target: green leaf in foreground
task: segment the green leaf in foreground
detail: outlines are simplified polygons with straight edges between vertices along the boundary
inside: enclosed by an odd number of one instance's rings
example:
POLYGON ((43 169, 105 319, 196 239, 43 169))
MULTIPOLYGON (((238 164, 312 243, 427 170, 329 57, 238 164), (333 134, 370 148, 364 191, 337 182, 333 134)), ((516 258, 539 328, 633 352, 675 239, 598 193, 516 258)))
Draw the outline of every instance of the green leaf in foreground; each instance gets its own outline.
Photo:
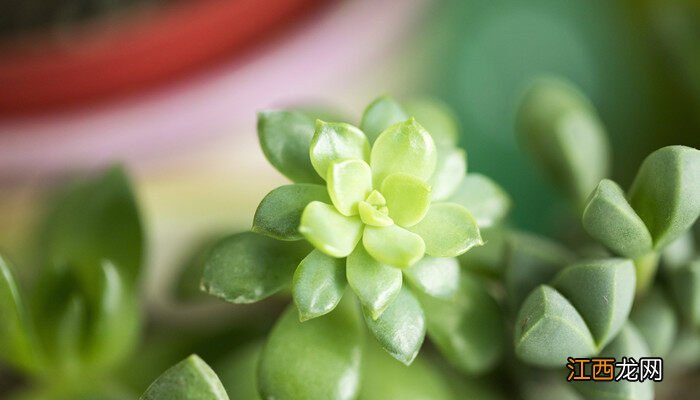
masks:
POLYGON ((290 283, 295 269, 304 256, 312 249, 305 242, 287 242, 279 241, 251 232, 244 232, 227 237, 214 246, 206 262, 202 285, 203 290, 212 295, 233 303, 251 303, 265 298, 273 294, 290 283))
POLYGON ((334 207, 328 204, 316 201, 313 201, 307 205, 302 215, 299 230, 306 239, 315 247, 326 254, 333 257, 345 257, 351 253, 362 236, 362 231, 363 225, 359 217, 356 216, 350 217, 343 215, 334 207))
POLYGON ((259 381, 260 391, 264 399, 286 400, 307 399, 335 399, 340 400, 356 398, 360 384, 360 369, 364 339, 361 321, 354 304, 344 301, 331 313, 302 323, 298 319, 295 307, 289 307, 275 325, 262 352, 259 368, 259 381))
POLYGON ((453 257, 463 254, 473 247, 483 245, 478 225, 468 210, 458 204, 450 203, 433 203, 428 212, 420 222, 409 229, 422 237, 425 243, 425 253, 435 257, 453 257))
POLYGON ((301 112, 287 111, 266 111, 258 114, 257 130, 261 148, 268 161, 281 173, 294 182, 303 183, 322 183, 321 179, 312 167, 309 155, 309 150, 315 127, 313 119, 301 112))
POLYGON ((304 209, 311 201, 331 202, 325 186, 309 184, 292 184, 278 187, 265 196, 256 210, 252 227, 252 231, 280 240, 299 240, 304 238, 298 230, 304 209))
POLYGON ((369 329, 384 349, 392 356, 406 365, 410 365, 417 355, 422 345, 425 335, 425 317, 422 309, 417 300, 408 289, 404 288, 379 318, 375 320, 365 311, 365 320, 369 329))
POLYGON ((393 125, 381 133, 374 144, 371 151, 370 162, 373 174, 373 183, 375 187, 381 187, 384 178, 394 173, 402 173, 412 175, 424 181, 431 177, 435 169, 436 163, 436 148, 431 136, 420 124, 413 119, 393 125))
POLYGON ((524 302, 516 320, 515 331, 515 353, 521 359, 529 363, 544 367, 560 367, 566 364, 567 357, 579 358, 594 355, 597 350, 593 337, 581 316, 566 298, 550 286, 541 285, 532 292, 524 302))
POLYGON ((345 267, 344 259, 330 257, 317 250, 313 250, 309 255, 302 260, 294 274, 292 291, 294 301, 299 311, 299 318, 303 321, 323 315, 333 310, 340 301, 346 288, 345 267))
POLYGON ((628 203, 622 190, 615 182, 605 179, 600 182, 589 198, 583 212, 582 221, 584 229, 595 239, 617 254, 630 258, 637 258, 652 250, 652 239, 647 228, 644 223, 628 203))
POLYGON ((36 345, 30 319, 22 298, 9 266, 2 256, 0 258, 0 358, 8 362, 15 367, 31 370, 36 367, 36 345))
POLYGON ((627 259, 614 258, 581 262, 565 268, 553 279, 552 286, 560 292, 574 307, 586 322, 600 349, 617 335, 627 319, 633 303, 635 292, 635 270, 631 261, 627 259))
POLYGON ((700 159, 700 150, 683 146, 668 146, 655 151, 648 156, 642 164, 629 191, 630 203, 648 227, 654 241, 655 248, 659 249, 683 234, 697 219, 700 214, 700 159))
POLYGON ((370 148, 368 140, 364 133, 357 128, 349 124, 343 123, 329 123, 317 120, 314 134, 310 148, 310 154, 311 162, 318 175, 325 179, 331 165, 335 162, 346 160, 356 160, 369 161, 370 148))
POLYGON ((169 369, 154 381, 140 398, 140 400, 228 400, 229 398, 223 386, 214 372, 205 362, 195 355, 192 355, 169 369))
POLYGON ((369 312, 372 319, 377 319, 386 309, 396 297, 401 289, 402 285, 402 271, 395 267, 380 263, 368 254, 362 245, 358 245, 354 251, 347 258, 347 281, 362 304, 369 312))

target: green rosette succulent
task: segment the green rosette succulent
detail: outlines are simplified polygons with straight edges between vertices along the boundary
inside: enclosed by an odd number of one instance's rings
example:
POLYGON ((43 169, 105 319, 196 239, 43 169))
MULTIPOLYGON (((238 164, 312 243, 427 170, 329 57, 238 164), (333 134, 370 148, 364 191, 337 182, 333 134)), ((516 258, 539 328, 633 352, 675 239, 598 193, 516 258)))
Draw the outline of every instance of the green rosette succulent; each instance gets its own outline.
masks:
MULTIPOLYGON (((302 322, 321 316, 333 310, 340 301, 347 285, 355 293, 363 307, 370 328, 380 329, 386 321, 380 319, 397 298, 408 297, 406 304, 415 308, 420 332, 424 332, 423 312, 409 289, 402 295, 404 276, 413 287, 438 297, 451 297, 458 289, 459 269, 457 262, 447 260, 483 243, 475 217, 462 205, 448 201, 466 178, 466 154, 455 146, 456 135, 434 118, 428 118, 443 132, 435 137, 390 98, 383 97, 370 104, 362 118, 361 129, 347 123, 314 121, 304 113, 284 111, 262 112, 259 117, 258 130, 263 151, 271 164, 297 183, 276 188, 263 199, 255 215, 251 233, 236 236, 222 247, 229 248, 237 244, 237 254, 251 253, 252 248, 259 247, 266 257, 280 256, 275 269, 293 271, 292 294, 302 322), (255 233, 284 242, 292 242, 304 239, 314 248, 293 243, 275 243, 259 237, 255 233)), ((203 281, 207 291, 237 303, 256 301, 283 287, 278 275, 261 278, 268 283, 247 291, 242 288, 220 288, 221 280, 216 274, 220 251, 214 251, 203 281)), ((387 350, 406 363, 411 363, 423 339, 419 333, 412 349, 391 350, 392 344, 386 343, 387 350)), ((264 265, 257 264, 258 273, 262 274, 264 265)), ((381 342, 383 333, 376 332, 381 342)))
POLYGON ((277 323, 261 356, 259 388, 266 398, 291 396, 341 398, 358 391, 358 374, 364 331, 368 329, 387 353, 407 365, 413 363, 427 333, 452 363, 468 373, 482 372, 494 367, 502 352, 501 320, 496 302, 479 285, 479 280, 462 273, 456 257, 483 243, 479 226, 491 227, 504 217, 511 203, 500 187, 482 175, 466 174, 466 153, 457 146, 456 123, 440 104, 424 101, 410 103, 404 108, 389 97, 381 97, 368 106, 358 127, 342 122, 324 122, 297 111, 270 111, 259 113, 258 134, 263 152, 272 165, 295 183, 278 187, 265 196, 256 210, 251 231, 229 236, 213 247, 205 264, 202 286, 206 292, 233 303, 253 303, 290 286, 294 303, 277 323), (303 382, 309 375, 322 376, 327 384, 313 388, 303 382), (470 321, 482 319, 492 334, 482 335, 470 321), (301 366, 293 372, 286 367, 291 361, 301 366), (486 316, 481 309, 491 310, 486 316))

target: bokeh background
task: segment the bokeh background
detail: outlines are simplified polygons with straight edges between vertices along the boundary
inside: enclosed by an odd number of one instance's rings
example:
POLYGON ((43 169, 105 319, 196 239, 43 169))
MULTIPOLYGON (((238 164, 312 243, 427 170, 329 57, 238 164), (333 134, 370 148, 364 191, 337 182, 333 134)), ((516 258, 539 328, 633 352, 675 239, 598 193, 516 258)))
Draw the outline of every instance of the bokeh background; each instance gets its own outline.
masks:
POLYGON ((645 155, 662 145, 678 143, 700 148, 700 3, 693 0, 327 0, 202 0, 70 0, 56 1, 0 2, 0 250, 27 267, 18 274, 31 276, 32 239, 48 193, 76 174, 92 173, 116 162, 124 164, 133 177, 149 240, 144 296, 151 320, 177 324, 215 325, 232 314, 251 315, 258 309, 208 303, 180 304, 171 293, 179 268, 191 258, 199 243, 217 235, 247 229, 260 198, 285 180, 265 161, 254 132, 257 110, 294 106, 320 108, 357 122, 364 106, 381 93, 402 99, 428 94, 447 103, 457 112, 471 170, 487 174, 502 185, 514 199, 513 225, 553 236, 561 223, 563 203, 519 147, 514 131, 514 116, 521 93, 533 78, 543 75, 561 75, 579 86, 598 109, 613 144, 614 176, 625 187, 645 155))

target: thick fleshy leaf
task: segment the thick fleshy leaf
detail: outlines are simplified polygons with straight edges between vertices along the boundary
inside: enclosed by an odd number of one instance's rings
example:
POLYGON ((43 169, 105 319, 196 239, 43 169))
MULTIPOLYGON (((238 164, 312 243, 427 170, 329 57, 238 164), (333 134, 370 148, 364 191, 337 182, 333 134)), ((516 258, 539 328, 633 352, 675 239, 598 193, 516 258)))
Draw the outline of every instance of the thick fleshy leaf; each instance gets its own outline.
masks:
POLYGON ((381 187, 384 179, 389 175, 396 173, 402 173, 412 175, 425 181, 431 177, 435 169, 436 163, 436 150, 435 145, 429 133, 412 118, 404 122, 393 125, 384 131, 377 139, 372 148, 370 164, 374 175, 373 183, 375 188, 381 187))
POLYGON ((328 192, 333 203, 337 210, 343 215, 350 216, 358 214, 358 203, 365 200, 372 190, 372 172, 368 164, 362 160, 351 159, 331 163, 326 177, 327 181, 328 192))
POLYGON ((401 289, 402 285, 402 274, 401 270, 395 267, 380 263, 374 258, 368 254, 362 245, 358 245, 353 252, 347 258, 347 281, 359 299, 362 304, 369 312, 372 319, 377 319, 386 309, 396 297, 401 289))
POLYGON ((358 205, 358 209, 361 220, 364 224, 379 227, 383 227, 393 225, 394 221, 388 216, 388 210, 386 206, 382 206, 378 208, 365 201, 361 201, 358 205))
POLYGON ((659 249, 683 234, 698 218, 700 214, 700 159, 700 150, 683 146, 668 146, 655 151, 644 160, 637 174, 629 192, 630 203, 647 226, 652 236, 655 248, 659 249))
MULTIPOLYGON (((631 382, 626 380, 614 381, 575 381, 572 386, 587 399, 633 400, 652 400, 654 396, 654 382, 648 379, 643 382, 631 382)), ((630 356, 637 362, 644 357, 649 357, 650 353, 644 340, 633 324, 627 323, 613 341, 596 356, 602 358, 615 358, 619 363, 625 356, 630 363, 630 356)), ((615 377, 621 372, 621 367, 615 367, 615 377)), ((591 374, 590 368, 588 368, 587 376, 591 374)))
POLYGON ((448 201, 464 206, 475 218, 480 228, 487 228, 496 225, 505 218, 509 211, 512 203, 508 194, 498 185, 486 176, 475 173, 466 175, 448 201))
POLYGON ((363 239, 363 245, 369 254, 381 263, 401 268, 407 267, 413 264, 422 258, 425 252, 425 245, 423 239, 418 235, 396 225, 382 227, 366 226, 364 230, 363 239))
POLYGON ((631 260, 615 258, 580 262, 565 268, 557 274, 552 284, 576 309, 585 321, 599 348, 603 347, 615 337, 624 324, 628 317, 634 300, 635 290, 635 270, 631 260))
MULTIPOLYGON (((87 290, 96 287, 94 283, 99 280, 99 267, 104 259, 111 260, 119 269, 126 281, 131 285, 136 284, 141 268, 144 241, 140 218, 129 180, 123 170, 115 167, 110 169, 100 176, 72 187, 58 200, 47 221, 46 239, 48 263, 65 263, 74 268, 87 290)), ((90 293, 91 297, 96 298, 97 293, 90 293)))
POLYGON ((410 227, 421 221, 430 208, 431 196, 431 187, 423 181, 411 175, 399 173, 395 173, 386 177, 383 182, 381 188, 381 192, 386 200, 386 205, 388 209, 389 217, 397 224, 404 227, 410 227))
POLYGON ((435 171, 428 182, 432 189, 432 197, 433 201, 441 201, 446 200, 455 192, 466 175, 467 165, 466 154, 464 150, 453 147, 443 147, 437 147, 437 158, 435 171))
POLYGON ((303 321, 326 314, 334 309, 340 301, 342 297, 347 284, 345 276, 345 264, 343 259, 330 257, 317 250, 313 250, 310 254, 301 261, 294 274, 292 290, 294 301, 299 311, 299 319, 303 321))
POLYGON ((482 245, 483 243, 477 223, 467 209, 455 203, 437 203, 431 205, 429 211, 419 223, 411 227, 410 230, 422 237, 425 242, 425 253, 435 257, 453 257, 464 253, 473 247, 482 245))
POLYGON ((457 259, 452 257, 446 258, 438 258, 426 256, 419 261, 404 270, 404 274, 413 287, 430 296, 447 299, 453 297, 459 287, 460 267, 457 259))
POLYGON ((480 282, 471 275, 464 273, 461 279, 456 279, 459 286, 457 293, 450 299, 438 299, 430 296, 420 295, 419 298, 426 315, 428 337, 438 348, 443 356, 454 366, 464 373, 471 374, 483 373, 495 366, 505 350, 505 328, 501 310, 497 302, 483 289, 483 282, 480 282))
POLYGON ((582 217, 583 227, 591 236, 617 254, 630 258, 637 258, 652 250, 652 238, 644 223, 628 203, 622 190, 615 182, 605 179, 600 182, 589 198, 585 206, 582 217))
POLYGON ((642 299, 636 303, 630 317, 648 345, 651 355, 662 357, 667 355, 676 341, 678 330, 678 319, 672 303, 663 291, 659 288, 655 288, 642 299))
POLYGON ((212 250, 205 264, 204 275, 202 279, 202 289, 210 294, 232 303, 252 303, 265 298, 275 293, 290 283, 295 269, 299 263, 310 250, 309 246, 303 242, 287 242, 279 241, 251 232, 245 232, 230 236, 220 241, 212 250))
POLYGON ((92 320, 88 332, 88 337, 85 361, 95 368, 106 368, 111 367, 121 361, 132 352, 138 341, 141 325, 139 304, 137 304, 135 292, 125 283, 116 266, 106 260, 101 266, 101 279, 99 283, 101 298, 93 307, 91 316, 92 320))
MULTIPOLYGON (((557 243, 542 237, 524 233, 514 233, 509 235, 507 240, 505 276, 505 284, 509 297, 511 307, 516 310, 533 289, 542 284, 548 283, 561 270, 575 259, 574 255, 557 243)), ((484 245, 484 249, 490 247, 484 245)))
POLYGON ((146 391, 140 398, 140 400, 228 400, 229 398, 222 384, 212 369, 202 360, 197 355, 192 355, 166 371, 151 384, 146 391))
POLYGON ((691 263, 684 267, 676 269, 670 273, 670 284, 682 317, 687 324, 694 327, 700 327, 700 260, 696 260, 695 262, 691 263))
POLYGON ((323 181, 313 169, 309 155, 309 150, 315 127, 313 119, 301 112, 279 110, 262 112, 258 114, 257 130, 261 148, 268 161, 281 173, 294 182, 305 183, 319 183, 323 181))
POLYGON ((368 341, 364 355, 362 373, 362 383, 358 400, 386 400, 390 399, 413 400, 455 400, 445 376, 438 368, 420 357, 416 358, 410 366, 406 366, 390 356, 374 341, 368 341))
POLYGON ((306 239, 319 250, 333 257, 345 257, 351 253, 362 236, 363 226, 360 218, 355 216, 351 217, 345 216, 341 214, 331 205, 315 201, 308 204, 303 213, 299 230, 306 239))
POLYGON ((311 201, 331 202, 325 186, 309 184, 294 184, 281 186, 273 190, 264 197, 256 210, 253 222, 252 231, 280 240, 299 240, 304 238, 298 230, 302 214, 305 208, 311 201))
POLYGON ((37 365, 37 345, 28 311, 25 307, 21 294, 10 269, 4 258, 0 255, 0 316, 0 358, 18 368, 32 371, 37 365))
POLYGON ((310 147, 310 154, 311 162, 318 175, 325 179, 330 166, 333 162, 351 159, 362 160, 368 162, 370 157, 370 148, 368 140, 364 133, 357 128, 349 124, 343 123, 329 123, 317 120, 315 131, 310 147))
POLYGON ((419 302, 407 288, 403 288, 396 298, 378 319, 375 320, 365 311, 365 320, 368 327, 383 348, 392 356, 406 365, 410 365, 417 355, 422 345, 425 335, 425 317, 419 302))
POLYGON ((607 177, 609 169, 610 147, 606 134, 597 114, 592 105, 585 96, 568 83, 558 79, 541 79, 530 88, 525 95, 518 111, 517 124, 519 133, 531 154, 540 165, 542 172, 546 174, 567 194, 579 205, 583 202, 601 179, 607 177))
POLYGON ((382 96, 372 102, 365 110, 363 114, 360 126, 361 130, 366 134, 370 142, 374 142, 383 131, 394 124, 404 121, 409 117, 395 100, 389 96, 382 96))
POLYGON ((565 297, 550 286, 540 285, 525 300, 516 320, 515 331, 515 353, 522 360, 532 364, 544 367, 561 367, 567 363, 567 357, 577 358, 590 356, 596 353, 597 349, 592 336, 582 317, 565 297))
POLYGON ((416 98, 404 102, 404 108, 409 116, 414 117, 431 135, 436 145, 456 146, 459 136, 459 129, 456 117, 447 105, 436 99, 432 98, 416 98))
POLYGON ((342 301, 333 313, 301 323, 297 317, 297 311, 291 306, 277 322, 269 336, 261 357, 258 374, 260 390, 263 398, 283 400, 310 399, 328 399, 347 400, 356 398, 360 384, 360 369, 364 339, 364 331, 361 324, 361 319, 354 304, 350 301, 342 301))

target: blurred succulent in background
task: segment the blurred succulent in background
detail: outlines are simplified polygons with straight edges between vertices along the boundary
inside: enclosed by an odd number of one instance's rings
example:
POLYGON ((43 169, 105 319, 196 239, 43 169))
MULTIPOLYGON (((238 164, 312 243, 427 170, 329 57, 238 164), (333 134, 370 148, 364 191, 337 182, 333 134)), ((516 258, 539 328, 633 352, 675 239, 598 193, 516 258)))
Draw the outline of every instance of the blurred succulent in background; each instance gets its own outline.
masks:
MULTIPOLYGON (((40 253, 43 266, 38 280, 28 292, 19 287, 8 261, 0 256, 0 358, 38 384, 36 398, 58 398, 62 392, 68 398, 93 390, 99 391, 104 378, 132 353, 138 341, 141 322, 140 307, 137 300, 143 255, 143 235, 140 219, 127 178, 119 168, 113 168, 97 178, 71 187, 57 200, 46 221, 40 253)), ((118 390, 110 389, 110 398, 129 398, 118 395, 118 390)))
POLYGON ((504 217, 511 202, 497 185, 482 175, 466 175, 466 153, 457 147, 457 124, 443 105, 426 100, 412 102, 407 110, 389 97, 381 97, 367 106, 358 128, 346 123, 327 123, 296 111, 270 111, 259 114, 258 132, 262 149, 271 164, 296 183, 274 189, 261 202, 255 214, 252 232, 230 235, 213 248, 206 264, 202 285, 208 293, 234 303, 251 303, 265 298, 291 284, 294 304, 280 319, 268 339, 260 361, 260 390, 266 398, 353 398, 359 389, 364 328, 353 300, 345 294, 348 285, 361 304, 366 327, 388 353, 405 364, 412 364, 427 333, 455 364, 476 373, 493 367, 502 349, 500 317, 497 304, 470 275, 461 276, 458 256, 483 243, 478 225, 493 226, 504 217), (484 323, 491 335, 478 350, 462 344, 479 328, 462 326, 465 315, 484 312, 484 323), (454 355, 467 352, 484 354, 478 361, 466 363, 454 355), (311 376, 319 385, 307 384, 311 376), (474 304, 485 304, 486 312, 474 304))

